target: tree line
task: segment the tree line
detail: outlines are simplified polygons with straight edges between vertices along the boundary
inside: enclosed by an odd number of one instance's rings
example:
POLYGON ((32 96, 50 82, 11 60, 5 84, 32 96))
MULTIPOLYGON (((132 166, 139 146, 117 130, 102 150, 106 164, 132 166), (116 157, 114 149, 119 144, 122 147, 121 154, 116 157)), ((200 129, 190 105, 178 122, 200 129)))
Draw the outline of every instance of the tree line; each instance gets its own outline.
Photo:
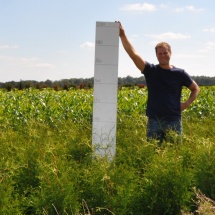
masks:
MULTIPOLYGON (((81 89, 88 89, 93 88, 94 83, 94 79, 93 77, 91 78, 78 78, 64 79, 56 81, 47 80, 45 81, 25 80, 4 82, 0 82, 0 88, 3 89, 10 91, 14 89, 22 90, 23 89, 34 88, 39 89, 48 88, 52 88, 56 90, 69 90, 70 88, 81 89)), ((126 77, 119 77, 118 79, 118 83, 119 87, 132 87, 137 86, 142 87, 146 86, 145 76, 137 77, 128 76, 126 77)), ((191 76, 197 83, 200 86, 211 86, 215 85, 215 77, 199 76, 191 76)))

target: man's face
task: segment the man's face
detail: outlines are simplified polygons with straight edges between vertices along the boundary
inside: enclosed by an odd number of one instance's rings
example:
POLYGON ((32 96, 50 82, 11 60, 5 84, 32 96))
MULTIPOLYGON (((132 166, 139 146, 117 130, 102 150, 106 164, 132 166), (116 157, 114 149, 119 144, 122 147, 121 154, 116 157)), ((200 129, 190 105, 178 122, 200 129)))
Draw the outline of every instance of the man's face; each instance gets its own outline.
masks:
POLYGON ((170 58, 171 56, 171 52, 165 47, 158 47, 157 50, 156 55, 160 65, 169 65, 170 58))

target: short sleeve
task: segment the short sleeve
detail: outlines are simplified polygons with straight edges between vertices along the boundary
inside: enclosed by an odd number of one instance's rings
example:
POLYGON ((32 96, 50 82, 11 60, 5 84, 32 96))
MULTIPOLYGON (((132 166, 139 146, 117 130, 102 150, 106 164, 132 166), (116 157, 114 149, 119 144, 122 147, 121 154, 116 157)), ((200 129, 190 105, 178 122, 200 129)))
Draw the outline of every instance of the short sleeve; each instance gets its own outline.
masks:
POLYGON ((186 71, 183 71, 183 85, 187 87, 188 87, 192 84, 193 80, 186 71))

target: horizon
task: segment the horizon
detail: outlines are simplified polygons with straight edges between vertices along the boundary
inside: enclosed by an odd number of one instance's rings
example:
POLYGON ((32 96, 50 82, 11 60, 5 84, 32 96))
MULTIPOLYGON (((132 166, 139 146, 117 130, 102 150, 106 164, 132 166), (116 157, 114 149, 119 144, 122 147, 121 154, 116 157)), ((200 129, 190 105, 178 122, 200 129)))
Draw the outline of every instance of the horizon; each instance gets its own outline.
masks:
MULTIPOLYGON (((19 81, 9 81, 1 82, 0 80, 1 85, 3 83, 18 82, 23 82, 21 81, 26 82, 30 81, 37 82, 44 82, 48 81, 55 82, 74 79, 80 79, 78 80, 83 79, 83 80, 88 79, 94 79, 94 77, 88 77, 86 78, 68 78, 56 80, 49 80, 51 79, 42 80, 36 81, 38 80, 24 80, 20 79, 19 81)), ((200 77, 213 79, 214 77, 215 79, 215 76, 203 76, 205 75, 198 76, 192 75, 191 78, 195 77, 196 78, 200 77)), ((125 78, 130 77, 134 79, 137 79, 143 77, 145 79, 144 75, 138 76, 140 77, 135 77, 128 75, 124 77, 117 77, 120 78, 125 78)))

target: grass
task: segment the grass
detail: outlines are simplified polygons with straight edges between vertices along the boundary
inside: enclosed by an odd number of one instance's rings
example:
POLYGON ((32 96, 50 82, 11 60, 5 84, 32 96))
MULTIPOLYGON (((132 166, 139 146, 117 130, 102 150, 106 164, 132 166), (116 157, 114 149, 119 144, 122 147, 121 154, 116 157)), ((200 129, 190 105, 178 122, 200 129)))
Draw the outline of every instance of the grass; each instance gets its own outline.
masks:
POLYGON ((215 167, 213 154, 214 148, 214 135, 199 138, 195 130, 191 133, 188 129, 184 133, 183 145, 174 145, 166 143, 165 147, 158 147, 156 143, 146 143, 145 138, 145 117, 136 118, 132 117, 122 117, 118 126, 117 141, 117 153, 114 161, 110 162, 104 158, 92 159, 91 133, 90 124, 85 123, 79 124, 72 122, 63 123, 54 128, 44 124, 32 123, 22 129, 16 130, 8 127, 1 130, 1 144, 0 148, 1 154, 1 173, 0 188, 1 192, 0 209, 1 214, 7 213, 22 214, 55 214, 57 210, 59 214, 79 214, 83 213, 100 214, 144 214, 163 214, 178 214, 182 210, 192 211, 193 204, 192 199, 195 194, 192 190, 193 186, 206 191, 208 196, 213 197, 215 192, 212 188, 215 178, 212 171, 215 167), (83 200, 86 201, 88 209, 83 210, 83 200))
MULTIPOLYGON (((92 131, 91 120, 89 114, 89 109, 85 111, 83 107, 79 112, 83 116, 78 119, 76 114, 60 112, 66 106, 68 110, 73 108, 67 107, 69 100, 64 93, 60 94, 67 99, 64 105, 60 103, 52 105, 47 102, 48 110, 44 109, 44 115, 42 115, 42 106, 36 111, 28 104, 24 105, 21 100, 27 97, 19 94, 20 101, 16 101, 16 105, 8 103, 10 113, 1 114, 0 138, 1 142, 0 147, 0 214, 44 214, 99 215, 109 214, 132 215, 162 215, 193 214, 197 211, 201 214, 213 214, 214 210, 215 190, 215 153, 215 122, 213 117, 205 117, 189 111, 184 113, 183 122, 183 143, 179 145, 166 142, 160 147, 156 142, 147 142, 145 137, 146 117, 139 112, 139 107, 132 104, 133 115, 129 111, 129 104, 123 105, 119 104, 117 131, 117 150, 116 157, 111 161, 104 157, 94 158, 91 142, 92 131), (24 110, 28 111, 30 117, 26 117, 24 110), (16 115, 15 106, 19 107, 16 115)), ((59 94, 54 95, 48 92, 48 96, 40 95, 50 101, 60 99, 59 94)), ((44 100, 34 99, 34 101, 41 105, 44 100)), ((134 93, 126 97, 138 96, 134 93)), ((8 96, 10 103, 13 95, 8 96)), ((123 102, 123 96, 118 100, 123 102)), ((86 98, 82 92, 82 99, 86 98)))

